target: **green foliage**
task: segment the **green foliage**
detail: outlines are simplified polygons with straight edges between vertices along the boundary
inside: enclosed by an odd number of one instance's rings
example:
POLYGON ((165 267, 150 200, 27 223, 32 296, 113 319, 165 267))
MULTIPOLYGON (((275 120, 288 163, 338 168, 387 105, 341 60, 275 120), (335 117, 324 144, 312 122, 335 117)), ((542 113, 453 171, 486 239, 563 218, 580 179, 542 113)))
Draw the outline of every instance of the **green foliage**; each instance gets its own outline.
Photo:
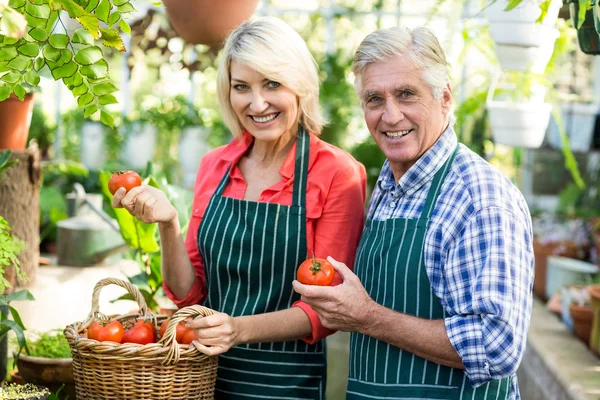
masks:
POLYGON ((0 101, 6 99, 12 92, 22 100, 30 86, 38 87, 42 72, 47 70, 55 81, 62 80, 77 100, 78 107, 83 109, 86 117, 99 113, 99 119, 108 126, 113 126, 114 121, 106 106, 118 102, 113 94, 118 90, 111 80, 102 47, 125 51, 121 31, 128 33, 130 28, 124 19, 130 13, 135 10, 129 0, 9 0, 8 7, 3 6, 4 12, 0 19, 3 35, 0 35, 0 101), (64 19, 72 19, 82 26, 73 32, 66 29, 64 19), (23 32, 15 26, 24 15, 26 22, 26 26, 23 32), (65 33, 60 33, 56 26, 64 28, 65 33), (101 45, 95 42, 102 39, 101 45))
POLYGON ((54 134, 55 130, 54 127, 50 126, 47 121, 48 117, 44 114, 41 103, 35 102, 33 109, 32 116, 28 138, 28 143, 35 139, 43 155, 46 150, 54 143, 54 134))
POLYGON ((382 166, 386 159, 384 154, 370 136, 368 138, 351 149, 350 152, 354 158, 365 166, 367 174, 367 186, 370 194, 376 183, 382 166))
POLYGON ((8 383, 4 387, 0 387, 0 398, 6 400, 16 399, 15 400, 30 398, 42 398, 49 395, 49 391, 47 388, 34 385, 29 383, 23 384, 8 383))
POLYGON ((26 277, 20 268, 20 262, 17 255, 25 248, 25 244, 11 234, 11 229, 7 221, 0 215, 0 295, 5 292, 7 288, 10 288, 10 283, 4 278, 5 269, 10 266, 14 266, 18 277, 23 280, 27 279, 26 277))
POLYGON ((2 173, 7 169, 13 165, 17 163, 18 160, 16 160, 8 161, 12 153, 10 150, 0 153, 0 181, 2 178, 2 173))
POLYGON ((72 356, 70 346, 61 330, 56 330, 54 331, 36 333, 33 340, 30 336, 27 344, 28 350, 28 355, 35 357, 54 358, 52 359, 61 358, 69 358, 72 356))

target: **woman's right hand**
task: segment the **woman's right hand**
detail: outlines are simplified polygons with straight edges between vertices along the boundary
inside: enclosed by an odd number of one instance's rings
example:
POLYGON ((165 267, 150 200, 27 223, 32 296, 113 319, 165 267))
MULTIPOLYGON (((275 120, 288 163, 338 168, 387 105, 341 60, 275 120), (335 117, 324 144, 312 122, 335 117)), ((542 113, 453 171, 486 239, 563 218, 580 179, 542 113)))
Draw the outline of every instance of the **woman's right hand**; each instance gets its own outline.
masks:
POLYGON ((133 216, 142 222, 147 223, 169 223, 173 221, 177 218, 177 212, 175 208, 169 201, 164 193, 160 190, 154 187, 146 185, 142 185, 131 189, 127 194, 123 187, 116 191, 111 203, 114 208, 124 208, 133 216))

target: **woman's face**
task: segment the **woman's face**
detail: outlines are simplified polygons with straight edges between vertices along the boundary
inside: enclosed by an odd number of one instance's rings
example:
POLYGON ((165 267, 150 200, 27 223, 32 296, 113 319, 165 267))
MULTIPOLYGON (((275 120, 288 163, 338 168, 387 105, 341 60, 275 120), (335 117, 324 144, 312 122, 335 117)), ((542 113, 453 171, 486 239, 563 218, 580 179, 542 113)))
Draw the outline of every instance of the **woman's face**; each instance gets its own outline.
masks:
POLYGON ((231 75, 230 90, 230 99, 231 105, 243 127, 258 140, 267 141, 275 141, 286 135, 292 136, 296 134, 298 118, 298 98, 291 90, 277 82, 270 80, 251 68, 232 60, 230 68, 231 75))

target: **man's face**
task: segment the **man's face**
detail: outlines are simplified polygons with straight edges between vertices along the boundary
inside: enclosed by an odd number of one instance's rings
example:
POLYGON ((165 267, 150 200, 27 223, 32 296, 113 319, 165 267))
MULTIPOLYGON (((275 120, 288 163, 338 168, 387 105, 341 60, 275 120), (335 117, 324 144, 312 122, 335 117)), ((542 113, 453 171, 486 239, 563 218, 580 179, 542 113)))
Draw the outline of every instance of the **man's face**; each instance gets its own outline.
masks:
POLYGON ((414 67, 411 61, 402 57, 396 57, 384 62, 374 63, 366 67, 362 75, 362 85, 361 102, 367 126, 373 138, 390 162, 396 181, 429 149, 442 134, 448 123, 448 114, 452 105, 452 97, 449 85, 438 100, 434 98, 430 87, 422 78, 422 71, 414 67))

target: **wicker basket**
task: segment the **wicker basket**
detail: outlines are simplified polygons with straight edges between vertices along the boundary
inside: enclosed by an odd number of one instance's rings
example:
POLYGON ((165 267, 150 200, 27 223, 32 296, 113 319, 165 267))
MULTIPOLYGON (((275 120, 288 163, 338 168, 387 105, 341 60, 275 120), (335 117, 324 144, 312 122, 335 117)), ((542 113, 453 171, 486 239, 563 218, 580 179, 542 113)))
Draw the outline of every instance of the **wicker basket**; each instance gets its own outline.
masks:
POLYGON ((192 345, 177 344, 175 340, 177 323, 189 317, 212 315, 214 311, 201 306, 191 306, 180 309, 173 316, 162 339, 157 343, 143 345, 130 343, 100 342, 87 338, 84 334, 89 325, 98 317, 111 319, 124 320, 138 317, 151 320, 158 326, 167 316, 156 316, 149 312, 143 297, 136 287, 129 283, 118 279, 107 278, 98 282, 93 291, 92 310, 84 322, 78 322, 66 327, 65 335, 70 345, 73 357, 73 370, 78 400, 119 400, 123 399, 140 400, 146 399, 159 400, 177 400, 213 399, 217 370, 218 356, 209 357, 201 353, 192 345), (112 284, 124 287, 134 298, 140 307, 139 312, 123 315, 106 317, 99 312, 98 306, 101 288, 112 284))

